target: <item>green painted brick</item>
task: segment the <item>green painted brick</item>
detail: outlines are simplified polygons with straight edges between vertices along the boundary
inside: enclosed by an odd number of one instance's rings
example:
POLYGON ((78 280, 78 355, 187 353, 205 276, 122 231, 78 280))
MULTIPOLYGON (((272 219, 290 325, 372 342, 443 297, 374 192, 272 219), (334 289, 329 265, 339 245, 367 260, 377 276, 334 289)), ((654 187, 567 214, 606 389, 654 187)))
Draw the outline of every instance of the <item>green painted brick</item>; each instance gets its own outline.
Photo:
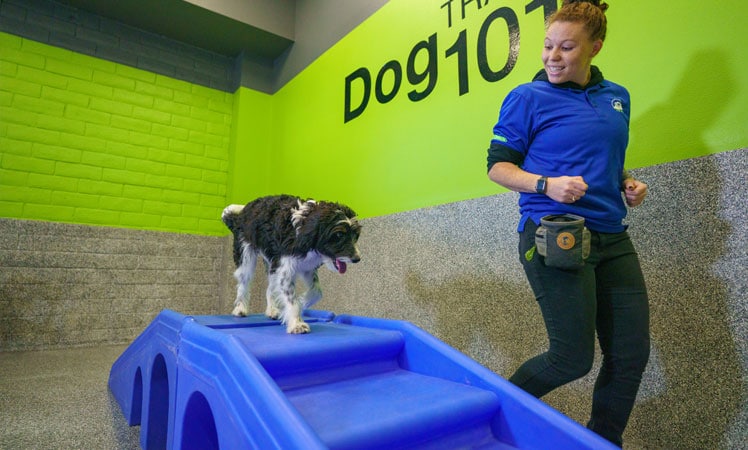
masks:
MULTIPOLYGON (((28 183, 29 173, 25 171, 8 170, 4 169, 0 169, 0 185, 11 186, 26 186, 28 183)), ((0 157, 1 160, 1 154, 0 157)))
POLYGON ((133 117, 156 123, 167 124, 171 124, 171 114, 155 110, 151 108, 145 108, 136 106, 133 111, 133 117))
MULTIPOLYGON (((89 107, 90 96, 85 94, 79 93, 65 89, 47 86, 43 86, 42 91, 42 97, 48 100, 54 101, 70 105, 76 105, 79 107, 89 107)), ((66 87, 66 79, 63 87, 66 87)))
POLYGON ((199 193, 194 193, 186 192, 182 190, 176 190, 164 189, 161 194, 160 199, 164 201, 169 202, 187 204, 193 204, 195 205, 200 204, 201 197, 199 193))
POLYGON ((5 133, 7 134, 11 133, 11 129, 15 132, 20 132, 19 128, 34 129, 37 125, 41 116, 41 114, 35 112, 20 110, 13 107, 0 107, 0 117, 2 120, 2 124, 6 129, 5 133))
MULTIPOLYGON (((5 107, 6 107, 10 106, 12 101, 13 95, 12 93, 4 91, 0 91, 0 106, 5 107)), ((3 114, 1 111, 0 114, 0 120, 1 122, 4 118, 3 114)))
POLYGON ((125 169, 126 167, 127 158, 102 152, 84 151, 81 155, 81 162, 88 165, 102 167, 120 169, 125 169))
POLYGON ((56 59, 60 61, 70 61, 72 57, 73 53, 72 51, 52 46, 47 45, 43 43, 28 39, 23 39, 22 45, 21 49, 28 53, 42 55, 56 59))
POLYGON ((227 101, 225 97, 217 99, 210 99, 208 107, 209 110, 221 113, 225 115, 231 115, 233 111, 233 101, 227 101))
POLYGON ((107 140, 107 146, 111 142, 122 143, 126 143, 130 142, 130 130, 114 128, 110 126, 103 126, 98 124, 86 123, 85 136, 107 140))
POLYGON ((136 85, 136 81, 129 77, 127 77, 114 73, 97 70, 93 72, 92 81, 96 83, 111 87, 129 90, 133 90, 136 85))
POLYGON ((129 136, 129 142, 135 145, 147 147, 168 148, 169 143, 169 139, 164 137, 153 135, 153 134, 135 131, 130 131, 129 136))
POLYGON ((0 217, 6 217, 17 218, 24 217, 23 213, 24 203, 12 202, 2 200, 2 188, 0 185, 0 217))
POLYGON ((199 121, 208 123, 221 124, 221 125, 225 123, 225 114, 214 112, 204 108, 198 108, 192 107, 190 117, 194 119, 199 121))
POLYGON ((181 215, 181 211, 182 207, 180 204, 170 203, 159 201, 148 200, 144 200, 142 212, 149 214, 155 214, 177 216, 181 215))
POLYGON ((118 183, 114 183, 103 181, 82 180, 78 186, 78 192, 86 194, 93 194, 114 197, 120 199, 123 192, 123 185, 118 183))
POLYGON ((155 175, 151 174, 146 174, 145 179, 144 185, 148 186, 164 188, 165 189, 173 189, 177 190, 182 189, 188 180, 184 180, 180 178, 168 176, 155 175))
POLYGON ((197 233, 199 230, 199 220, 196 218, 187 217, 183 217, 163 216, 161 221, 161 225, 167 229, 173 229, 190 232, 197 233))
POLYGON ((20 49, 24 39, 16 35, 0 32, 0 46, 9 49, 20 49))
POLYGON ((168 147, 169 150, 182 153, 186 155, 188 154, 195 155, 205 155, 205 146, 202 144, 174 139, 170 139, 168 147))
POLYGON ((190 131, 190 141, 206 145, 219 146, 224 145, 224 137, 222 136, 210 134, 198 131, 190 131))
POLYGON ((204 169, 220 171, 221 169, 222 160, 204 157, 196 155, 186 155, 185 165, 192 167, 202 168, 204 169))
POLYGON ((172 116, 172 125, 175 126, 186 129, 205 132, 207 130, 207 126, 205 122, 200 120, 189 117, 180 116, 172 116))
POLYGON ((183 205, 183 214, 187 216, 200 218, 207 219, 216 219, 220 216, 220 212, 217 208, 213 207, 200 206, 192 205, 183 205))
POLYGON ((119 101, 138 106, 147 107, 152 107, 154 101, 152 97, 134 92, 135 91, 130 90, 115 88, 113 92, 113 99, 119 101))
POLYGON ((3 136, 4 137, 0 137, 0 155, 5 154, 13 154, 23 156, 31 156, 33 146, 33 142, 18 140, 3 136))
POLYGON ((60 132, 41 129, 34 126, 29 126, 21 124, 9 124, 7 132, 8 137, 16 140, 52 144, 58 144, 60 137, 60 132))
POLYGON ((88 81, 75 79, 68 79, 67 89, 71 91, 89 95, 93 97, 110 99, 113 98, 114 89, 111 87, 102 85, 88 81))
POLYGON ((154 101, 153 108, 157 110, 169 113, 173 115, 182 116, 188 117, 190 113, 190 106, 185 104, 181 104, 173 101, 159 98, 155 98, 154 101))
POLYGON ((65 104, 48 100, 40 98, 17 94, 13 98, 12 106, 19 109, 48 115, 61 116, 64 114, 65 104))
POLYGON ((174 90, 170 88, 152 83, 137 81, 135 85, 135 91, 142 94, 154 97, 154 103, 156 99, 164 99, 168 100, 172 99, 174 94, 174 90))
POLYGON ((189 139, 189 131, 184 129, 172 126, 155 123, 152 126, 152 133, 164 137, 171 139, 185 140, 189 139))
POLYGON ((118 64, 108 60, 102 59, 79 53, 73 52, 70 57, 70 62, 91 68, 97 71, 102 71, 106 73, 114 73, 118 64))
POLYGON ((48 130, 57 131, 64 133, 71 134, 79 136, 85 133, 86 123, 80 120, 76 120, 64 117, 51 116, 45 115, 39 115, 36 124, 39 128, 48 130))
POLYGON ((66 89, 68 83, 69 77, 64 76, 57 74, 55 74, 45 70, 26 66, 19 66, 17 77, 22 80, 44 86, 52 87, 60 89, 66 89))
POLYGON ((33 97, 41 97, 42 86, 37 83, 31 82, 15 77, 0 75, 0 89, 15 93, 16 95, 21 94, 33 97))
POLYGON ((196 168, 192 167, 171 165, 166 165, 166 175, 174 177, 182 178, 186 178, 190 179, 199 180, 203 179, 203 170, 196 168))
POLYGON ((201 193, 216 194, 218 193, 218 189, 217 185, 213 183, 209 183, 201 180, 184 180, 184 190, 191 192, 201 193))
POLYGON ((116 195, 111 196, 103 195, 100 198, 100 208, 108 210, 117 211, 138 212, 142 212, 143 208, 143 200, 137 199, 120 197, 116 195))
POLYGON ((126 117, 132 116, 133 106, 125 103, 104 98, 99 98, 95 97, 90 99, 90 108, 97 111, 100 111, 126 117))
POLYGON ((191 93, 192 89, 192 84, 188 82, 169 77, 164 75, 156 74, 155 79, 155 84, 166 87, 171 89, 180 91, 184 93, 191 93))
POLYGON ((32 156, 37 158, 74 163, 79 163, 81 160, 82 151, 75 149, 71 149, 66 147, 50 145, 41 143, 34 143, 32 150, 32 156))
POLYGON ((139 185, 124 185, 122 195, 127 198, 142 200, 153 200, 160 201, 164 199, 163 190, 159 188, 150 187, 139 185))
MULTIPOLYGON (((208 235, 217 236, 223 236, 227 234, 227 228, 220 219, 216 218, 212 219, 199 219, 199 228, 200 232, 208 235)), ((220 217, 220 210, 219 215, 220 217)))
POLYGON ((18 64, 7 61, 3 61, 0 57, 0 75, 4 76, 8 76, 10 78, 14 78, 17 76, 18 64))
POLYGON ((161 215, 155 214, 150 214, 126 212, 122 212, 120 215, 120 224, 123 226, 127 226, 139 228, 156 229, 160 228, 161 224, 161 215))
POLYGON ((226 184, 228 181, 228 173, 221 171, 215 171, 204 169, 206 170, 202 170, 202 179, 207 182, 211 183, 222 184, 226 184))
POLYGON ((132 185, 136 186, 143 185, 145 181, 145 174, 141 173, 133 172, 126 170, 104 168, 102 171, 102 181, 106 181, 116 183, 121 183, 127 185, 132 185))
POLYGON ((70 104, 65 105, 65 117, 74 120, 79 120, 88 123, 103 125, 109 125, 111 121, 111 114, 90 109, 91 108, 84 108, 70 104))
POLYGON ((134 79, 151 83, 156 83, 156 74, 140 69, 124 65, 117 64, 115 68, 115 73, 119 74, 126 77, 134 79))
POLYGON ((58 175, 68 177, 74 177, 89 180, 102 180, 102 168, 98 167, 81 164, 76 164, 57 161, 55 167, 55 174, 58 175))
POLYGON ((36 188, 62 191, 73 192, 77 192, 79 181, 77 178, 71 178, 52 175, 30 173, 28 179, 28 186, 36 188))
POLYGON ((185 92, 176 90, 174 92, 174 101, 181 103, 187 104, 191 106, 191 108, 207 108, 209 100, 193 94, 189 92, 185 92))
POLYGON ((131 158, 144 159, 148 158, 148 148, 124 142, 110 142, 112 141, 106 143, 106 149, 107 153, 131 158))
POLYGON ((162 149, 154 148, 148 149, 148 154, 147 159, 151 160, 180 166, 184 164, 185 159, 185 155, 180 152, 176 152, 162 149))
POLYGON ((114 127, 137 132, 146 133, 151 132, 152 126, 150 122, 143 120, 130 117, 116 115, 112 117, 111 122, 111 126, 114 127))
MULTIPOLYGON (((99 138, 88 137, 80 134, 61 132, 59 136, 59 145, 71 148, 75 148, 86 151, 102 152, 106 149, 107 141, 99 138)), ((85 125, 82 131, 85 132, 85 125)), ((86 162, 83 159, 82 162, 86 162)))
POLYGON ((26 186, 0 186, 0 198, 6 201, 23 203, 27 202, 30 203, 49 204, 51 200, 51 191, 47 189, 34 188, 26 186))
POLYGON ((21 66, 35 67, 41 69, 45 68, 46 59, 44 56, 38 55, 20 50, 21 49, 3 48, 1 53, 0 51, 0 58, 6 61, 15 63, 21 66))
POLYGON ((84 80, 92 80, 93 70, 84 66, 70 62, 58 60, 53 58, 48 58, 45 65, 45 69, 50 72, 84 80))
POLYGON ((94 207, 98 205, 100 196, 91 194, 84 194, 76 192, 54 191, 51 194, 51 199, 52 203, 65 206, 80 207, 82 206, 87 207, 94 207))
POLYGON ((126 164, 126 169, 131 171, 144 173, 149 174, 161 175, 165 174, 166 170, 166 166, 165 164, 143 159, 128 158, 126 164))
POLYGON ((74 217, 75 208, 70 206, 54 205, 39 203, 27 203, 23 205, 23 213, 22 217, 32 217, 39 220, 69 222, 73 221, 74 217))
POLYGON ((55 173, 55 168, 56 162, 54 161, 12 154, 4 154, 2 160, 2 168, 12 170, 25 171, 30 173, 51 174, 55 173))
POLYGON ((120 212, 98 209, 76 207, 74 215, 74 220, 81 223, 106 225, 109 224, 118 223, 120 218, 120 212))
POLYGON ((203 194, 201 197, 200 205, 205 207, 222 208, 226 206, 226 201, 225 196, 221 195, 212 195, 203 194))

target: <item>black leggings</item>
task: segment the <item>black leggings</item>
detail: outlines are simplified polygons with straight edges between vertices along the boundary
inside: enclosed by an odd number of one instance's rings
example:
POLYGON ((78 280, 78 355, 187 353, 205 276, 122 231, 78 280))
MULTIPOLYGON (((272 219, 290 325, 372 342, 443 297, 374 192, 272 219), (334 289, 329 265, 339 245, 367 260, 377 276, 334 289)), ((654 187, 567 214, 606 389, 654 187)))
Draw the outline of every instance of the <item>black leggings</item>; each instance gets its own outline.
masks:
POLYGON ((637 254, 626 232, 611 234, 592 232, 591 251, 584 267, 578 270, 563 270, 546 266, 543 257, 535 252, 530 260, 526 260, 526 252, 534 246, 536 225, 528 219, 524 232, 520 233, 519 254, 528 279, 542 313, 549 339, 549 350, 527 361, 511 376, 510 381, 538 398, 558 387, 586 375, 593 364, 596 332, 603 355, 602 366, 594 387, 592 411, 588 428, 621 447, 623 432, 634 404, 644 370, 649 357, 649 310, 647 293, 637 254))

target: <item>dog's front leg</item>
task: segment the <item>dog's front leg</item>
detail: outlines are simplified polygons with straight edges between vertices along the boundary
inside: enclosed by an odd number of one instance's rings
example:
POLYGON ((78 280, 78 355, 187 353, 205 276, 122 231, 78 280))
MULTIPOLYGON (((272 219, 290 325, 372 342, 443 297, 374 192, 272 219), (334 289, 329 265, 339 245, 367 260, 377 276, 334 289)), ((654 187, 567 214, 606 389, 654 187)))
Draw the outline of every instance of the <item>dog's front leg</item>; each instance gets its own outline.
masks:
POLYGON ((301 274, 301 276, 308 288, 304 295, 302 302, 302 306, 303 310, 310 308, 322 298, 322 292, 320 286, 317 270, 316 269, 310 272, 305 272, 301 274))
POLYGON ((281 319, 282 323, 286 325, 286 331, 290 334, 302 334, 310 332, 310 328, 308 324, 304 322, 301 316, 302 309, 301 300, 295 296, 295 275, 294 270, 282 263, 279 268, 270 275, 270 281, 274 287, 273 291, 277 294, 277 301, 282 306, 281 319))

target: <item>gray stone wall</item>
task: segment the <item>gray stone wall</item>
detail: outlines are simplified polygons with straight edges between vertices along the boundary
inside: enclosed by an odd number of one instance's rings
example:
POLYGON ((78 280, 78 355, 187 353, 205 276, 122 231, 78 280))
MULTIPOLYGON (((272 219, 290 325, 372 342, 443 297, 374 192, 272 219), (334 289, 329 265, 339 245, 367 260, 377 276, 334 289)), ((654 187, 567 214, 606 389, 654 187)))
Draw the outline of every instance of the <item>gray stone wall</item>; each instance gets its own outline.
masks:
POLYGON ((216 314, 228 283, 224 276, 224 259, 231 258, 226 238, 207 237, 35 221, 0 219, 0 351, 92 345, 131 342, 164 307, 184 311, 190 314, 216 314))

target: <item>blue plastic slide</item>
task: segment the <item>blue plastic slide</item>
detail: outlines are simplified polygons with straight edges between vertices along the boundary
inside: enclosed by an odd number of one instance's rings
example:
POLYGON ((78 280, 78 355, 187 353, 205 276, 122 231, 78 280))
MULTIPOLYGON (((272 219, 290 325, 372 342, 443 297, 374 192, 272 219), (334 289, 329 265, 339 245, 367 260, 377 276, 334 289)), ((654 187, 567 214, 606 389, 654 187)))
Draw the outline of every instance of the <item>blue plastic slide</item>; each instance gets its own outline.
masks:
POLYGON ((143 449, 485 449, 612 449, 616 447, 429 334, 407 322, 348 316, 319 311, 307 311, 311 334, 289 335, 279 323, 259 315, 242 318, 230 316, 188 316, 164 309, 112 365, 109 386, 130 425, 141 425, 140 439, 143 449))

